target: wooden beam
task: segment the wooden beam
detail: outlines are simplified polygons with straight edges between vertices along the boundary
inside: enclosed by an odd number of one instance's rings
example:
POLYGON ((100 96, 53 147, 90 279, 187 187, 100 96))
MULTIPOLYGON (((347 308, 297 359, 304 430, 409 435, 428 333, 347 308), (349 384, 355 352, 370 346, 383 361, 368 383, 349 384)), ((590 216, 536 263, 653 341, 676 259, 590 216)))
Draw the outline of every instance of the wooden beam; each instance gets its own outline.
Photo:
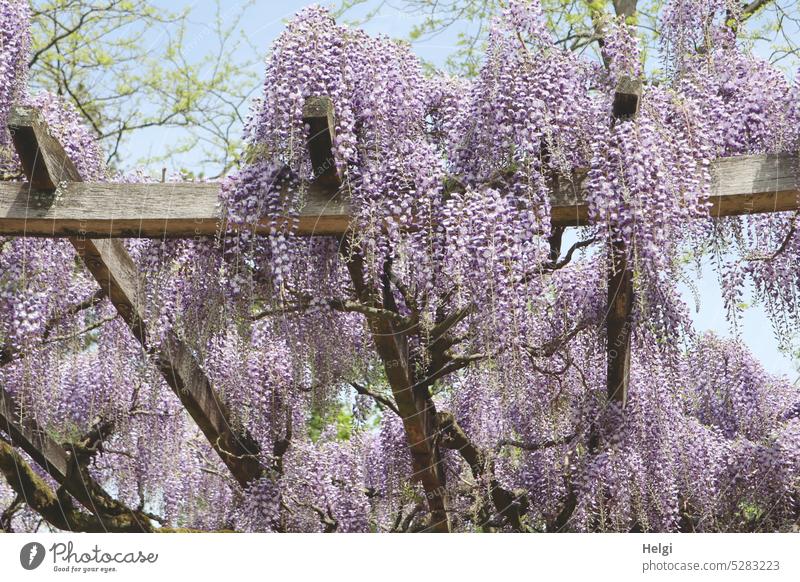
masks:
POLYGON ((335 112, 332 100, 328 96, 310 97, 305 101, 303 111, 304 122, 309 128, 309 134, 307 145, 311 159, 313 172, 315 177, 313 181, 317 184, 324 185, 334 190, 338 189, 341 185, 342 181, 337 172, 332 148, 335 138, 335 112))
MULTIPOLYGON (((13 445, 26 453, 57 483, 96 517, 101 525, 114 520, 113 514, 119 515, 120 511, 135 513, 113 499, 86 471, 79 468, 78 460, 74 456, 74 448, 71 453, 68 445, 62 446, 49 436, 44 428, 22 411, 12 395, 0 386, 0 429, 8 435, 13 445)), ((130 531, 142 531, 141 526, 134 524, 130 531)))
POLYGON ((17 106, 13 106, 9 118, 8 127, 25 174, 28 178, 33 188, 48 191, 55 190, 61 182, 80 181, 80 177, 76 168, 63 149, 61 145, 49 132, 41 112, 33 108, 17 106))
MULTIPOLYGON (((144 184, 71 182, 62 185, 55 193, 38 189, 31 184, 0 183, 0 236, 58 237, 81 236, 93 238, 183 238, 216 236, 224 229, 219 208, 219 185, 214 183, 156 183, 144 184)), ((800 156, 796 154, 766 154, 719 159, 712 166, 711 217, 719 217, 798 210, 800 156)), ((343 191, 328 184, 313 183, 307 185, 307 194, 298 215, 299 223, 297 233, 301 235, 342 235, 350 228, 351 212, 343 191)), ((588 209, 583 188, 585 172, 577 172, 572 182, 560 182, 558 190, 551 195, 551 215, 553 226, 579 226, 588 224, 588 209)), ((249 228, 264 235, 270 231, 273 219, 265 219, 249 228)))
MULTIPOLYGON (((137 267, 120 240, 104 238, 91 238, 81 231, 69 239, 94 277, 148 354, 153 358, 165 379, 238 482, 244 487, 264 473, 256 456, 260 450, 254 440, 247 435, 238 435, 233 430, 229 412, 217 395, 189 349, 171 331, 161 346, 151 346, 146 336, 146 307, 141 279, 137 267)), ((42 188, 47 188, 44 195, 59 198, 58 184, 66 179, 72 186, 81 182, 81 177, 59 143, 49 135, 46 125, 37 112, 20 108, 13 108, 9 125, 14 136, 14 142, 27 173, 42 188)))
POLYGON ((607 383, 607 394, 609 401, 617 402, 622 406, 626 406, 629 383, 631 351, 631 315, 634 297, 633 284, 633 275, 627 263, 627 253, 625 245, 620 242, 610 244, 607 301, 606 325, 607 383))
POLYGON ((618 119, 637 116, 639 110, 643 87, 641 80, 623 76, 619 81, 615 93, 612 108, 612 113, 614 117, 618 119))
POLYGON ((0 386, 0 430, 4 431, 11 439, 13 444, 23 450, 59 484, 63 484, 68 472, 69 460, 63 448, 50 437, 45 430, 34 421, 21 413, 19 407, 10 393, 0 386))
MULTIPOLYGON (((632 343, 631 317, 634 300, 633 274, 628 261, 628 250, 624 241, 612 241, 608 248, 609 258, 607 285, 606 340, 607 372, 607 394, 609 401, 619 403, 623 408, 626 404, 629 384, 632 343)), ((614 122, 633 119, 638 114, 642 91, 641 81, 623 77, 619 82, 615 93, 613 110, 614 122)))
MULTIPOLYGON (((137 184, 72 182, 64 185, 55 193, 33 189, 30 184, 0 183, 0 235, 13 236, 56 237, 83 236, 94 238, 184 238, 217 236, 223 230, 219 206, 219 185, 214 183, 161 183, 137 184)), ((350 207, 331 188, 310 184, 304 205, 299 215, 298 233, 305 235, 342 235, 350 226, 350 207)), ((251 228, 265 235, 270 231, 273 219, 265 219, 251 228)))

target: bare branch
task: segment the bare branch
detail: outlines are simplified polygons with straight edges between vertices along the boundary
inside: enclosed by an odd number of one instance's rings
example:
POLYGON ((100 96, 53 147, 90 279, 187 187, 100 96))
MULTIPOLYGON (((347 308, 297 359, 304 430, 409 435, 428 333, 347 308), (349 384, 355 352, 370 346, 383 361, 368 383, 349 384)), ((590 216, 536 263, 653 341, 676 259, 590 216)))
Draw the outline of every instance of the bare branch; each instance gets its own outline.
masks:
POLYGON ((495 446, 495 451, 499 451, 506 446, 517 448, 531 452, 535 452, 554 447, 568 444, 574 440, 577 434, 573 434, 562 438, 544 441, 540 443, 526 443, 518 440, 510 439, 500 439, 495 446))
POLYGON ((325 306, 335 311, 350 313, 360 313, 369 317, 375 317, 400 326, 405 329, 412 327, 412 323, 410 319, 390 310, 367 305, 357 301, 334 298, 330 299, 315 300, 310 296, 304 296, 297 303, 276 308, 267 308, 250 317, 253 322, 270 316, 293 313, 298 313, 325 306))
POLYGON ((542 358, 552 357, 556 352, 573 339, 582 331, 588 328, 588 322, 583 322, 578 324, 568 332, 538 347, 527 346, 526 350, 531 357, 542 358))
POLYGON ((77 338, 106 324, 118 318, 118 314, 114 316, 106 317, 78 331, 68 335, 58 336, 51 338, 42 342, 44 344, 48 344, 77 338))
POLYGON ((797 232, 797 226, 798 218, 800 215, 800 211, 796 211, 793 216, 790 228, 779 247, 774 252, 769 255, 758 255, 746 258, 750 261, 773 261, 784 252, 785 252, 797 232))
POLYGON ((350 382, 350 385, 355 389, 357 393, 370 397, 377 402, 393 411, 399 416, 400 413, 395 403, 385 396, 370 390, 366 387, 355 382, 350 382))

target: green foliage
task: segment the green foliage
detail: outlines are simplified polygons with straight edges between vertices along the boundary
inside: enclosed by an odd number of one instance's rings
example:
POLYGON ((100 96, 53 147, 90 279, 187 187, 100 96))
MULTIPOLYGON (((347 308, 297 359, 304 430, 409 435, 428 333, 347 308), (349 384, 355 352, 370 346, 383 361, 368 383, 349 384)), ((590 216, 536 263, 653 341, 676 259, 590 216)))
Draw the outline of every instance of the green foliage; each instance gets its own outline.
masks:
POLYGON ((351 407, 345 404, 341 404, 338 408, 320 410, 316 408, 313 409, 307 427, 310 438, 314 441, 318 441, 325 429, 330 426, 335 427, 335 432, 337 440, 344 441, 349 440, 355 428, 355 419, 351 407))
POLYGON ((744 521, 748 523, 757 523, 763 519, 764 513, 764 509, 753 503, 742 503, 740 506, 741 515, 744 521))
MULTIPOLYGON (((407 37, 413 42, 422 42, 441 35, 448 31, 455 37, 455 47, 446 60, 446 68, 451 72, 468 76, 477 74, 491 20, 508 4, 503 0, 403 0, 390 6, 400 9, 416 20, 407 37)), ((800 4, 794 0, 768 0, 764 2, 742 2, 742 17, 748 26, 739 32, 740 39, 751 44, 773 62, 779 62, 793 72, 800 56, 800 4), (750 13, 745 9, 746 5, 756 7, 750 13)), ((598 33, 615 14, 615 3, 611 0, 540 0, 545 15, 559 45, 567 49, 582 53, 589 51, 599 58, 598 33)), ((665 0, 638 0, 635 14, 626 18, 628 24, 635 26, 641 39, 648 72, 657 76, 659 63, 647 58, 659 40, 659 15, 665 0)), ((379 14, 389 4, 372 0, 341 0, 339 14, 346 15, 358 6, 371 6, 365 17, 358 20, 359 25, 379 14)))
POLYGON ((137 162, 156 162, 182 152, 201 150, 203 158, 198 165, 216 174, 224 173, 233 166, 241 146, 239 139, 244 106, 258 83, 252 63, 234 57, 242 43, 249 42, 241 35, 240 24, 252 2, 247 2, 236 10, 224 9, 221 1, 217 0, 215 20, 207 25, 208 33, 192 32, 189 10, 174 12, 155 7, 145 0, 41 0, 33 2, 31 73, 30 84, 34 90, 48 90, 62 95, 77 107, 100 139, 112 166, 129 168, 137 162), (150 160, 122 160, 121 147, 132 134, 153 128, 176 128, 184 128, 188 139, 166 146, 166 150, 150 160))

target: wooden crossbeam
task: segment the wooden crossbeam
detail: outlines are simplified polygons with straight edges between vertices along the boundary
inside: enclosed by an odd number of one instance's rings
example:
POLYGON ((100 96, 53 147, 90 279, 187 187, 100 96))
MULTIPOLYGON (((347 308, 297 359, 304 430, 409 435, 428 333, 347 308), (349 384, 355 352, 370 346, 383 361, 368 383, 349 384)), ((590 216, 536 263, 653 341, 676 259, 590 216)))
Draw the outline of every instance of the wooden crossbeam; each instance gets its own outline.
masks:
MULTIPOLYGON (((144 184, 80 183, 72 182, 61 186, 56 193, 33 189, 30 184, 0 183, 0 235, 17 236, 56 237, 83 236, 101 238, 183 238, 216 236, 223 226, 219 206, 219 185, 214 183, 160 183, 144 184)), ((326 186, 314 185, 309 188, 305 205, 299 216, 299 234, 340 235, 348 229, 350 222, 350 208, 326 186)), ((257 232, 268 233, 273 220, 265 220, 253 227, 257 232)))
MULTIPOLYGON (((135 264, 120 240, 105 238, 92 238, 80 230, 69 239, 89 270, 147 352, 152 356, 165 379, 238 482, 243 486, 263 475, 263 469, 257 459, 258 446, 251 437, 234 433, 228 411, 187 347, 172 331, 160 346, 150 346, 145 333, 146 309, 142 281, 135 264)), ((16 107, 12 109, 9 123, 16 148, 28 177, 47 197, 58 198, 58 186, 63 180, 75 185, 81 183, 81 177, 59 142, 50 136, 44 121, 39 113, 31 109, 16 107)))
MULTIPOLYGON (((68 237, 137 337, 144 343, 144 311, 138 291, 141 287, 135 267, 123 246, 109 238, 182 238, 215 236, 225 228, 218 202, 218 183, 137 184, 123 183, 84 183, 59 144, 49 134, 39 114, 33 110, 14 107, 11 118, 12 135, 30 184, 0 183, 0 236, 68 237)), ((788 153, 732 157, 717 160, 712 167, 711 217, 718 217, 797 210, 800 193, 797 180, 800 156, 788 153)), ((187 348, 173 335, 155 356, 163 375, 242 485, 262 472, 250 453, 255 445, 246 438, 243 442, 229 427, 227 412, 187 348)), ((304 200, 296 219, 298 235, 343 235, 350 229, 351 214, 341 177, 336 172, 331 150, 335 136, 332 104, 326 97, 309 100, 303 112, 310 127, 309 147, 316 179, 304 185, 304 200)), ((551 219, 554 227, 587 225, 588 211, 584 193, 585 171, 577 171, 570 182, 561 181, 551 193, 551 219)), ((631 84, 615 97, 614 111, 618 116, 633 115, 638 109, 637 87, 631 84)), ((248 227, 265 234, 275 225, 273 217, 248 227)), ((616 371, 610 370, 609 396, 624 400, 624 391, 610 387, 616 371)), ((630 282, 611 279, 609 289, 629 288, 630 282)), ((609 347, 617 344, 612 325, 609 329, 609 347)), ((621 301, 621 314, 629 313, 629 301, 621 301)), ((616 309, 610 296, 610 308, 616 309)))
MULTIPOLYGON (((224 227, 219 206, 219 185, 214 183, 155 183, 147 184, 66 182, 54 192, 37 188, 34 184, 0 183, 0 235, 13 236, 58 237, 81 236, 95 238, 183 238, 216 236, 224 227)), ((712 167, 711 217, 719 217, 796 210, 800 193, 797 180, 800 158, 797 154, 768 154, 725 158, 716 161, 712 167)), ((299 210, 297 233, 301 235, 342 235, 350 228, 351 212, 344 190, 328 182, 313 182, 306 185, 303 207, 299 210)), ((585 172, 577 172, 571 183, 560 181, 558 189, 551 193, 551 218, 554 226, 579 226, 588 224, 588 210, 583 189, 585 172)), ((269 233, 273 221, 270 217, 252 226, 256 232, 269 233)))

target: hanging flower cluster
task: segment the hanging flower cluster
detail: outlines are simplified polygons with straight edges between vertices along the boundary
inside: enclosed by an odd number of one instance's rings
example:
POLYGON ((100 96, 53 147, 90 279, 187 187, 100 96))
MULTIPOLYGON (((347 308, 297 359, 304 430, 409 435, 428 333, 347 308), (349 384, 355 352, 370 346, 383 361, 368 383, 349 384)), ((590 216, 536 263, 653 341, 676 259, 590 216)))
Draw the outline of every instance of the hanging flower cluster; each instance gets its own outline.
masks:
POLYGON ((21 0, 1 0, 0 5, 0 177, 13 169, 10 137, 6 127, 11 106, 25 94, 27 77, 27 61, 30 43, 30 34, 28 24, 30 16, 29 3, 21 0))

